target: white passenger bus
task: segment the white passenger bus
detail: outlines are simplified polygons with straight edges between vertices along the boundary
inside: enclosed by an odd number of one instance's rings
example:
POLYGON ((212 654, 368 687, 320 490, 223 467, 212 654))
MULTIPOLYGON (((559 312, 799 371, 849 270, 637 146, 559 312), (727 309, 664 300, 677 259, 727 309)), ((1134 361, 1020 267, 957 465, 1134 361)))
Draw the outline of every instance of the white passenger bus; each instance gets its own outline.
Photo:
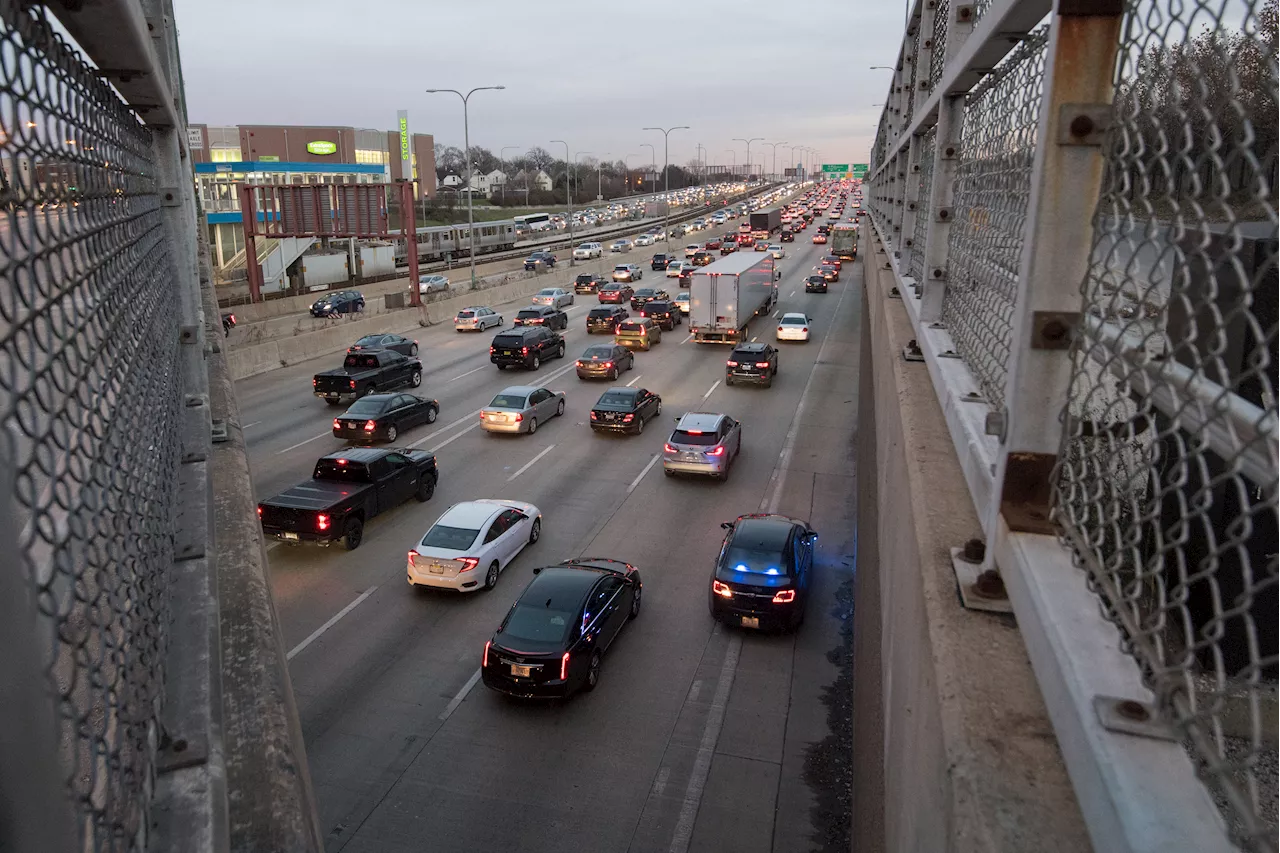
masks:
POLYGON ((540 231, 549 229, 553 227, 550 215, 546 213, 538 213, 534 214, 518 215, 513 218, 517 229, 531 231, 540 231))

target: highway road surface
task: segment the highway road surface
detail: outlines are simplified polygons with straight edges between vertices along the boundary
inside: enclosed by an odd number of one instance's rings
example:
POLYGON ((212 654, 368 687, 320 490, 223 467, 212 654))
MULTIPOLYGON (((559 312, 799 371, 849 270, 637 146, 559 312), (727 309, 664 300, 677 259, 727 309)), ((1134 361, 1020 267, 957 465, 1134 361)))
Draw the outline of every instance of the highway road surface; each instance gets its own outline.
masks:
MULTIPOLYGON (((589 408, 609 384, 577 380, 572 361, 588 344, 608 339, 585 334, 585 314, 596 298, 580 296, 569 310, 568 357, 533 372, 499 371, 488 361, 489 334, 458 334, 445 327, 416 330, 426 371, 421 393, 441 401, 439 421, 404 434, 398 443, 436 451, 440 485, 429 503, 411 502, 370 522, 358 551, 269 545, 272 581, 328 849, 335 851, 578 851, 796 851, 848 849, 850 596, 855 536, 854 467, 861 263, 848 264, 828 294, 804 294, 802 281, 827 247, 810 245, 812 226, 786 247, 778 311, 804 311, 814 318, 810 343, 781 345, 779 377, 772 388, 724 387, 726 347, 694 345, 685 325, 636 358, 636 369, 619 380, 663 395, 664 417, 639 436, 595 435, 586 424, 589 408), (538 566, 585 555, 623 559, 641 568, 645 581, 644 611, 610 649, 598 689, 563 702, 534 704, 506 699, 478 683, 482 646, 538 566), (720 522, 763 509, 805 518, 819 531, 817 573, 806 622, 796 634, 763 635, 715 624, 707 613, 710 573, 722 540, 720 522), (415 592, 405 583, 405 554, 450 504, 483 496, 531 501, 545 512, 543 536, 513 561, 492 592, 466 595, 415 592), (665 478, 658 458, 675 416, 693 410, 726 412, 744 423, 744 451, 728 483, 665 478), (527 382, 567 392, 568 412, 531 435, 494 436, 479 429, 478 410, 503 388, 527 382)), ((339 355, 243 380, 238 389, 257 496, 263 499, 307 477, 315 457, 344 446, 328 432, 336 409, 311 396, 310 376, 341 362, 339 355)), ((772 343, 775 325, 758 317, 750 333, 772 343)), ((644 286, 667 281, 645 265, 644 286)), ((735 221, 684 242, 733 229, 735 221)), ((650 252, 633 250, 628 260, 647 261, 650 252)))

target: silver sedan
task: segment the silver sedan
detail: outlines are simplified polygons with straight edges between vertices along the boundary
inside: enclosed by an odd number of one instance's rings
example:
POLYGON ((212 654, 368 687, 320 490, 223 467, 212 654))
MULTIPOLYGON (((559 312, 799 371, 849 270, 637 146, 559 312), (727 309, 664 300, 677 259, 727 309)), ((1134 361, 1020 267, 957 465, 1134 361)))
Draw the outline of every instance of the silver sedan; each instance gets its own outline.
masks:
POLYGON ((533 296, 532 301, 534 305, 548 305, 557 309, 574 304, 574 295, 562 288, 543 288, 533 296))
POLYGON ((535 433, 541 423, 565 414, 565 393, 534 386, 511 386, 496 395, 490 403, 482 409, 480 415, 482 428, 490 432, 513 433, 535 433))

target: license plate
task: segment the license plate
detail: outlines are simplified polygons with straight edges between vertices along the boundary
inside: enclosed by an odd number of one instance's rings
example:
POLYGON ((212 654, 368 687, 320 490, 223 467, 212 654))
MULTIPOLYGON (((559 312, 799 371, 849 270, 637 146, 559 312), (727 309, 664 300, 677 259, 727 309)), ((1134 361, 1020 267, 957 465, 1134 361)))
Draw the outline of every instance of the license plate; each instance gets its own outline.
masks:
POLYGON ((441 564, 433 562, 429 566, 429 572, 433 574, 443 574, 445 567, 441 564))
POLYGON ((286 532, 282 534, 282 538, 286 540, 298 540, 300 536, 296 533, 286 532))
POLYGON ((511 675, 518 677, 530 677, 532 667, 529 666, 511 665, 511 675))
POLYGON ((747 628, 759 628, 759 617, 753 617, 743 616, 741 619, 741 626, 747 628))
POLYGON ((357 424, 353 422, 348 422, 346 425, 347 429, 353 430, 358 428, 357 424))
POLYGON ((514 355, 513 351, 509 350, 505 350, 501 353, 505 356, 510 356, 514 355))

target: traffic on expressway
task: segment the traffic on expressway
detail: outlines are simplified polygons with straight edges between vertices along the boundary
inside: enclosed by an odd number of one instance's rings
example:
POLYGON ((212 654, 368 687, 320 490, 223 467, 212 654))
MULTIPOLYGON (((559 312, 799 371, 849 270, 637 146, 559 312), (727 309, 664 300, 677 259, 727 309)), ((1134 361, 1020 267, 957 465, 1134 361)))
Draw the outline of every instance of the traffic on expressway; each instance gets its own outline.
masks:
POLYGON ((861 268, 856 259, 860 184, 838 181, 781 190, 759 210, 708 218, 708 228, 681 238, 690 253, 651 265, 643 250, 625 258, 643 277, 598 277, 578 292, 547 288, 529 305, 486 306, 457 323, 403 331, 392 350, 368 341, 342 355, 284 367, 236 383, 275 597, 327 850, 819 850, 828 838, 847 837, 849 642, 854 543, 854 457, 861 268), (633 291, 613 307, 614 280, 633 291), (724 306, 731 279, 738 316, 724 306), (720 303, 707 307, 713 278, 720 303))

